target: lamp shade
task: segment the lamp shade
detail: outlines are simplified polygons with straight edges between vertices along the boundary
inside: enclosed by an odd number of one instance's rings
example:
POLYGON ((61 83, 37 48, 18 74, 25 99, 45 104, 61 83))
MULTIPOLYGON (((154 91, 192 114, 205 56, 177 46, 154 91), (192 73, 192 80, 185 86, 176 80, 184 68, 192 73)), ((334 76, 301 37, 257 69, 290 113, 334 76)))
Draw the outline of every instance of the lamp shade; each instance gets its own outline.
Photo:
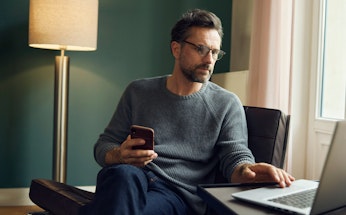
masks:
POLYGON ((59 50, 92 51, 97 49, 98 10, 98 0, 30 0, 29 29, 29 46, 36 48, 59 50))

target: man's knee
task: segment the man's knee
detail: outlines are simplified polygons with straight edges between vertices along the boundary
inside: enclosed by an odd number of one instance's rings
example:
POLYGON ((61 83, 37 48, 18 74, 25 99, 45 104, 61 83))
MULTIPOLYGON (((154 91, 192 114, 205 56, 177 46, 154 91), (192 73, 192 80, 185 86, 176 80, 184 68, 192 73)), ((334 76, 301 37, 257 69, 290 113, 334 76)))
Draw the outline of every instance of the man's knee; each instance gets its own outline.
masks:
POLYGON ((98 180, 111 180, 119 182, 120 181, 125 182, 129 180, 133 180, 137 178, 143 179, 141 178, 145 177, 144 171, 139 168, 132 165, 124 164, 120 164, 118 165, 114 165, 105 167, 99 172, 98 176, 98 180))

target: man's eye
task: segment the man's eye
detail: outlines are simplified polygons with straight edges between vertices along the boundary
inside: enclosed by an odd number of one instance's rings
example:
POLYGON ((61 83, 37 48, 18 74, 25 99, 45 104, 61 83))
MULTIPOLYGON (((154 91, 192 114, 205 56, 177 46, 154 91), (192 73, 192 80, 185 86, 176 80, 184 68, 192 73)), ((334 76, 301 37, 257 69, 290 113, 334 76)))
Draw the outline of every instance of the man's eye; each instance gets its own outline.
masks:
POLYGON ((197 50, 199 52, 202 54, 204 54, 208 52, 209 51, 208 48, 207 48, 203 46, 199 46, 197 50))
POLYGON ((203 47, 199 46, 197 47, 196 47, 198 52, 199 52, 203 53, 204 49, 203 47))

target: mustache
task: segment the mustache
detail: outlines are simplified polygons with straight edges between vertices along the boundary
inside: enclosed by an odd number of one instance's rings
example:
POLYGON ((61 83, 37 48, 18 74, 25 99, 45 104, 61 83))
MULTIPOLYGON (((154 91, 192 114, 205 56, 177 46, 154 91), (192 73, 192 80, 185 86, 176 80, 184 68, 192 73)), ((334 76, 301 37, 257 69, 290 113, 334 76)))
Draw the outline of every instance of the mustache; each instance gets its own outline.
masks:
POLYGON ((205 69, 210 70, 213 68, 208 64, 199 64, 201 65, 197 65, 196 68, 197 69, 205 69))

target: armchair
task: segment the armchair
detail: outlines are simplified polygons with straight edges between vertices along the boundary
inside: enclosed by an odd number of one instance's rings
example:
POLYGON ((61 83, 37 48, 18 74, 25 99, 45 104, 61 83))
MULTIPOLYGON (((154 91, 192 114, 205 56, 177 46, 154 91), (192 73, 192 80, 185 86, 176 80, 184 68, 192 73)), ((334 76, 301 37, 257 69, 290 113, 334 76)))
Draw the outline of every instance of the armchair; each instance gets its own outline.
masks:
MULTIPOLYGON (((254 155, 257 162, 265 162, 281 168, 283 168, 286 151, 287 141, 289 126, 290 116, 285 114, 279 110, 273 109, 254 107, 244 106, 246 116, 248 131, 248 140, 250 149, 254 155)), ((73 186, 46 179, 34 179, 31 183, 29 196, 33 202, 42 208, 55 215, 77 215, 80 207, 86 204, 92 200, 94 193, 79 189, 73 186)), ((218 172, 214 183, 223 183, 227 180, 218 172)))

